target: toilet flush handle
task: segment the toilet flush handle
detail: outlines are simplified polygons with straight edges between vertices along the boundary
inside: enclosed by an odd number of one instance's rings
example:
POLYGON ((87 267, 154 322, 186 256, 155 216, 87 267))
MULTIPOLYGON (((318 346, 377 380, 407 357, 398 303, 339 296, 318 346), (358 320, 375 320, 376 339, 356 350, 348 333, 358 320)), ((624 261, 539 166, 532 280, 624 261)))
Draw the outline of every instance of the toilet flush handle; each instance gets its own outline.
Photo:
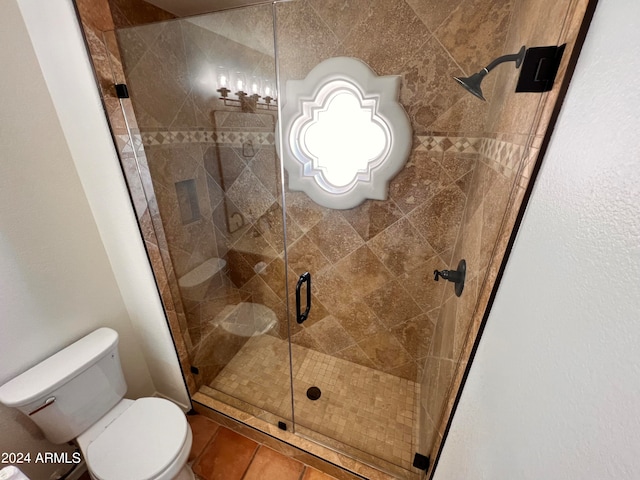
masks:
POLYGON ((43 404, 34 410, 27 414, 30 416, 33 415, 38 412, 49 406, 55 402, 56 397, 52 395, 52 397, 47 398, 43 404))

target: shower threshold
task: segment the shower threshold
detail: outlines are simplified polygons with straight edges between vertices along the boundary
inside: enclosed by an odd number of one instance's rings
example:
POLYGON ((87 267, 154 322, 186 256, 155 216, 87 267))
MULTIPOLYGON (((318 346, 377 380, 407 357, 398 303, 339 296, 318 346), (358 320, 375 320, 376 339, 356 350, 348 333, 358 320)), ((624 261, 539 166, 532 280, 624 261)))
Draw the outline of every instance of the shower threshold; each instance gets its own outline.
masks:
MULTIPOLYGON (((350 468, 354 461, 390 474, 389 478, 418 479, 417 472, 411 468, 411 460, 416 449, 417 419, 420 384, 293 344, 293 378, 295 405, 295 436, 303 441, 301 448, 308 451, 313 450, 314 444, 331 452, 329 460, 333 462, 342 454, 350 468), (311 400, 306 396, 307 388, 317 386, 323 391, 319 400, 311 400)), ((291 443, 291 433, 276 429, 277 422, 284 422, 291 432, 291 397, 289 379, 288 342, 269 335, 252 337, 209 385, 201 388, 194 400, 205 398, 213 400, 216 405, 212 408, 222 412, 247 424, 247 413, 259 423, 264 422, 269 434, 280 437, 280 433, 287 437, 286 441, 291 443)), ((319 452, 311 452, 324 458, 319 452)))

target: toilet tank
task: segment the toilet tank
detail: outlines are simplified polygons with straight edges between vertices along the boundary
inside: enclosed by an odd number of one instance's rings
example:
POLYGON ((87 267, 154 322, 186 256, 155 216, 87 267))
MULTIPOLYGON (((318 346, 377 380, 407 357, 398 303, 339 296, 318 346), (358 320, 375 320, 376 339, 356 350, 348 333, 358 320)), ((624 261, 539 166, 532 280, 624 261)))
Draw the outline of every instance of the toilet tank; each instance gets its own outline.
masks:
POLYGON ((119 334, 110 328, 100 328, 53 355, 0 387, 0 402, 7 406, 17 408, 35 422, 41 429, 48 440, 57 444, 66 442, 76 437, 99 419, 122 399, 127 389, 122 371, 117 348, 119 334))

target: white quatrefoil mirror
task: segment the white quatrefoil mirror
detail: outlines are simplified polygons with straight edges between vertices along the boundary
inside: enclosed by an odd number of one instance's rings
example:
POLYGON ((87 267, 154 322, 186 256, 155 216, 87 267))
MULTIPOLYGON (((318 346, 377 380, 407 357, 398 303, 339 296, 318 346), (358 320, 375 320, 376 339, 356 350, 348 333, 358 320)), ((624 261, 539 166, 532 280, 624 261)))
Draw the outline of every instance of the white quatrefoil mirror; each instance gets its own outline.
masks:
POLYGON ((355 58, 337 57, 326 60, 315 67, 304 80, 287 80, 285 102, 282 107, 282 145, 278 144, 278 149, 289 177, 289 190, 302 191, 318 204, 335 209, 347 209, 355 207, 367 199, 383 200, 387 198, 388 183, 404 166, 409 156, 412 142, 410 121, 404 109, 398 102, 401 76, 378 77, 366 64, 355 58))

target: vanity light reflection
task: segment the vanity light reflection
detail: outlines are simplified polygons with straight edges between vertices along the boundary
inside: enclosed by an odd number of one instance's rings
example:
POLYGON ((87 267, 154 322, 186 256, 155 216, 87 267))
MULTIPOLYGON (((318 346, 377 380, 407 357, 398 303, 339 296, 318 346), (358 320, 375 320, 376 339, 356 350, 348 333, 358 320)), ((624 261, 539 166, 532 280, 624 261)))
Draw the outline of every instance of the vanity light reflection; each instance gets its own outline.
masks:
POLYGON ((272 110, 277 110, 277 99, 270 79, 263 79, 255 74, 251 76, 247 82, 247 75, 241 71, 237 71, 232 77, 227 67, 223 66, 218 66, 216 74, 217 93, 226 106, 240 107, 245 112, 254 112, 259 109, 272 110))

